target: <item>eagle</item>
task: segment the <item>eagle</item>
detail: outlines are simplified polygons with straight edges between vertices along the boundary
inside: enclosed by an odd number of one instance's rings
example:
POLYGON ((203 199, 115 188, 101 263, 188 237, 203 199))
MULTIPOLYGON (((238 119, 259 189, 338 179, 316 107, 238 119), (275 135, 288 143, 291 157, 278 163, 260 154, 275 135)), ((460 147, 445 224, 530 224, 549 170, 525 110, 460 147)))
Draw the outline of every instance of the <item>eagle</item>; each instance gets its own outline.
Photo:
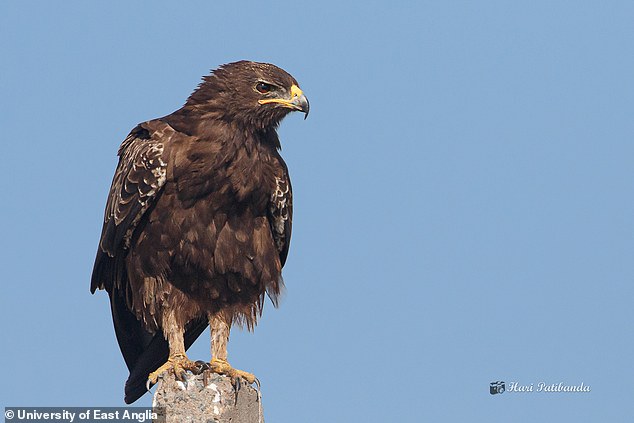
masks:
POLYGON ((186 350, 209 325, 211 331, 211 361, 204 366, 206 370, 254 383, 255 375, 232 367, 227 360, 227 345, 232 324, 254 329, 267 295, 276 307, 283 287, 282 270, 288 255, 292 221, 292 190, 287 167, 280 154, 281 147, 277 132, 281 119, 294 110, 309 114, 309 103, 294 77, 274 64, 239 61, 221 66, 206 76, 180 109, 166 116, 138 124, 124 140, 118 151, 119 160, 108 196, 101 235, 91 279, 91 292, 101 289, 108 293, 117 341, 130 373, 125 385, 125 403, 137 401, 165 372, 172 372, 179 378, 186 371, 201 372, 201 362, 195 362, 186 357, 186 350))

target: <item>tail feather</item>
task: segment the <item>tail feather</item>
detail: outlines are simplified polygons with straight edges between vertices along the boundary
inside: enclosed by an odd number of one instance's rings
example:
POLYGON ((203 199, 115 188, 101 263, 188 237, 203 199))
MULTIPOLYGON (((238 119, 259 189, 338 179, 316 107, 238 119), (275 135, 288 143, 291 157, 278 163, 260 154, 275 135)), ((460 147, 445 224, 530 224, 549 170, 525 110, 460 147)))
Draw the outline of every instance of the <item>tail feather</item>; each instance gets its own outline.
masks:
MULTIPOLYGON (((157 369, 168 360, 169 346, 162 332, 151 333, 147 331, 136 317, 127 307, 124 299, 114 289, 110 296, 113 321, 118 342, 123 356, 130 373, 125 385, 125 401, 128 405, 134 402, 147 392, 146 384, 149 374, 157 369)), ((207 319, 203 318, 190 322, 187 327, 184 336, 185 348, 188 349, 208 325, 207 319)))
MULTIPOLYGON (((164 338, 161 332, 155 334, 151 340, 130 370, 130 374, 125 385, 125 401, 128 405, 134 402, 147 392, 146 384, 149 374, 157 369, 168 360, 169 352, 168 342, 164 338)), ((190 322, 184 336, 186 351, 207 327, 208 323, 207 318, 203 318, 190 322)))

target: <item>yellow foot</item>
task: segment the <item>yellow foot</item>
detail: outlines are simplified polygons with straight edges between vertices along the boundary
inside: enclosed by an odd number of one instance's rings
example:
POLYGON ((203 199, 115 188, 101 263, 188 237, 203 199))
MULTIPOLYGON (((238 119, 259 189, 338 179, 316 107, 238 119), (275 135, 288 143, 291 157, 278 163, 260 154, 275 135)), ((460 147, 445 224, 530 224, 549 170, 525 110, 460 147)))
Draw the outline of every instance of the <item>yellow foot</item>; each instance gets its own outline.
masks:
POLYGON ((148 377, 148 385, 155 384, 158 380, 159 376, 166 372, 171 371, 175 375, 177 379, 181 379, 183 374, 187 371, 194 371, 200 367, 197 364, 188 359, 184 354, 177 354, 169 357, 167 362, 161 366, 154 372, 151 373, 148 377))
POLYGON ((228 376, 235 380, 238 378, 244 378, 250 385, 256 381, 256 377, 252 374, 244 371, 233 368, 226 360, 224 360, 213 358, 209 364, 209 370, 214 373, 223 374, 228 376))

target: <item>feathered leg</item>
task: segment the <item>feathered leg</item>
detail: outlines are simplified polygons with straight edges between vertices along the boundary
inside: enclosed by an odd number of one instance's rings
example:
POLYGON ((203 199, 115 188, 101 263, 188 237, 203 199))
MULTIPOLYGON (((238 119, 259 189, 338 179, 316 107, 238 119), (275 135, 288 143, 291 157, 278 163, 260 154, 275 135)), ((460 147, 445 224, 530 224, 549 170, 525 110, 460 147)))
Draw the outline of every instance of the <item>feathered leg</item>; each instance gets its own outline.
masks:
POLYGON ((233 368, 227 361, 227 347, 232 319, 220 313, 209 315, 209 322, 211 330, 211 347, 212 359, 210 363, 210 370, 215 373, 224 374, 234 379, 241 377, 245 379, 248 383, 253 383, 256 379, 253 374, 233 368))
POLYGON ((173 372, 177 379, 181 379, 186 370, 195 371, 200 367, 197 364, 188 359, 185 353, 184 334, 184 327, 177 325, 173 312, 168 311, 164 316, 162 322, 162 329, 165 337, 169 345, 169 356, 167 362, 161 366, 155 371, 150 374, 148 378, 148 385, 156 383, 160 375, 167 371, 173 372))

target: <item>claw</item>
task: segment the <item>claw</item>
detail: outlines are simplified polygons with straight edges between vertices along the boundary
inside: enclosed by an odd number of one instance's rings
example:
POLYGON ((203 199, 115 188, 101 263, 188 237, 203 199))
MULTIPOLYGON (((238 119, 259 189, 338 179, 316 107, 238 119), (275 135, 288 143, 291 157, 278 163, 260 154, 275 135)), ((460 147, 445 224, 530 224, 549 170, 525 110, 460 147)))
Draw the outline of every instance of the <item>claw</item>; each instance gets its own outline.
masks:
POLYGON ((244 378, 248 384, 253 384, 255 377, 253 374, 240 370, 234 368, 225 360, 213 358, 209 364, 211 372, 219 374, 223 374, 231 378, 233 382, 235 387, 239 389, 240 385, 235 384, 243 382, 238 379, 244 378))
POLYGON ((149 389, 150 384, 155 384, 164 373, 169 371, 174 375, 177 380, 182 381, 186 380, 186 371, 192 371, 197 368, 196 364, 188 359, 184 354, 175 354, 174 356, 170 356, 165 364, 161 366, 154 372, 150 373, 146 386, 149 389))
POLYGON ((152 385, 151 381, 148 379, 146 382, 146 390, 149 392, 152 385))
POLYGON ((194 364, 197 366, 193 369, 192 368, 192 373, 198 375, 206 371, 211 369, 209 363, 207 363, 201 360, 197 360, 194 364))

